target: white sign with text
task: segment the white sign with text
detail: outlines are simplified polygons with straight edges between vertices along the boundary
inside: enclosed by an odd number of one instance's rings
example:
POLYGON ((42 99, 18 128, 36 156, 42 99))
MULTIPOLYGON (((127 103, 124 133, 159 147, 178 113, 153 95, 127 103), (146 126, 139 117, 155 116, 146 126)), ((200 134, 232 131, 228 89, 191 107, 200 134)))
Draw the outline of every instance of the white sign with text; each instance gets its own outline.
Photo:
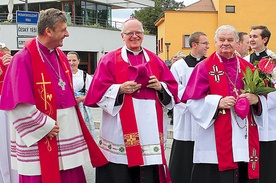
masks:
POLYGON ((33 37, 37 36, 37 25, 35 24, 17 24, 17 32, 18 36, 26 36, 33 37))

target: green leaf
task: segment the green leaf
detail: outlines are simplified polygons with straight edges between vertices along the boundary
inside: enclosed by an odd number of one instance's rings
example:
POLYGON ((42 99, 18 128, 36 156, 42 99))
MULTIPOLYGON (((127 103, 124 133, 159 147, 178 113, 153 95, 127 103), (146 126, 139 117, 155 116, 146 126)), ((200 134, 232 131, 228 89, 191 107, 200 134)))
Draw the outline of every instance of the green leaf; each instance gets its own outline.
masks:
POLYGON ((252 81, 248 84, 248 86, 251 92, 255 92, 257 87, 256 88, 256 84, 252 81))
POLYGON ((272 92, 276 91, 276 89, 271 87, 259 87, 259 89, 258 87, 254 93, 260 95, 265 95, 271 92, 272 92))
POLYGON ((258 60, 255 60, 253 63, 254 66, 257 66, 259 62, 258 60))
POLYGON ((243 72, 244 77, 242 80, 244 84, 244 89, 240 91, 243 93, 249 92, 247 93, 253 93, 259 95, 265 95, 271 92, 272 92, 276 91, 276 89, 272 87, 266 87, 264 80, 265 79, 269 82, 267 83, 271 83, 271 76, 264 73, 258 71, 258 69, 254 69, 256 70, 252 73, 252 69, 251 71, 250 67, 246 67, 246 71, 245 73, 243 72))
POLYGON ((253 76, 253 82, 256 83, 260 80, 259 73, 257 69, 255 69, 253 76))
POLYGON ((251 83, 249 82, 252 81, 252 72, 250 68, 248 67, 246 68, 245 79, 247 84, 251 83))

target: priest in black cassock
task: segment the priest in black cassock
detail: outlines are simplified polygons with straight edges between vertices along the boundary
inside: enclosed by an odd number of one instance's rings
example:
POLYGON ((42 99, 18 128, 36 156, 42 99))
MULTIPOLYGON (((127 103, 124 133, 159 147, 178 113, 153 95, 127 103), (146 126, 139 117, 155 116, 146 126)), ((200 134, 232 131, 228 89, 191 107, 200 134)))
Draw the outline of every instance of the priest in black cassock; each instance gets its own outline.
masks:
POLYGON ((251 27, 250 36, 250 45, 254 52, 243 59, 250 61, 253 65, 255 61, 260 61, 261 59, 262 58, 268 56, 266 47, 269 41, 271 34, 267 27, 265 26, 253 26, 251 27))
MULTIPOLYGON (((276 156, 274 152, 276 152, 276 118, 275 120, 276 104, 275 102, 276 98, 276 92, 270 92, 267 96, 268 111, 262 111, 268 113, 268 119, 267 123, 263 127, 259 127, 260 143, 260 183, 269 183, 276 182, 276 176, 275 172, 276 166, 276 156)), ((252 63, 256 61, 260 61, 264 57, 270 56, 275 57, 275 55, 272 51, 267 49, 267 45, 269 41, 271 34, 266 26, 252 26, 250 34, 250 44, 254 51, 250 56, 250 62, 252 63)), ((272 78, 272 81, 275 83, 276 80, 272 78)))
MULTIPOLYGON (((185 110, 186 104, 180 103, 174 106, 173 129, 174 135, 173 139, 173 143, 170 157, 169 168, 171 176, 173 183, 189 183, 193 164, 194 133, 196 129, 196 123, 189 112, 185 110)), ((189 40, 189 44, 191 48, 191 53, 183 59, 181 59, 174 63, 170 69, 179 85, 178 90, 178 97, 182 98, 185 88, 191 73, 196 64, 206 58, 205 56, 209 48, 209 44, 208 39, 206 34, 202 32, 195 32, 190 35, 189 40)))

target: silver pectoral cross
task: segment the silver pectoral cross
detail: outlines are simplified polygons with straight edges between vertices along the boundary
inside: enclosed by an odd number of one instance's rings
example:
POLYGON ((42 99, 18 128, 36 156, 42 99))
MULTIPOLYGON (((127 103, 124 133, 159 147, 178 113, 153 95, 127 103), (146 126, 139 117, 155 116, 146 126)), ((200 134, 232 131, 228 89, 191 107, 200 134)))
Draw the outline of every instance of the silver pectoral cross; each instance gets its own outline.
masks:
POLYGON ((63 89, 61 90, 65 90, 65 86, 66 84, 60 77, 59 80, 58 85, 63 89))

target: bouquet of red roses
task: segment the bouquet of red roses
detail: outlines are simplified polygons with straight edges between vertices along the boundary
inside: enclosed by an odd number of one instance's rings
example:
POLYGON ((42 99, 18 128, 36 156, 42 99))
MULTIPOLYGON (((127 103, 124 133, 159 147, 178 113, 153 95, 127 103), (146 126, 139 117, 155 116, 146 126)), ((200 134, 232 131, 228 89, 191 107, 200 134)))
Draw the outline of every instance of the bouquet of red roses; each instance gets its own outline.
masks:
MULTIPOLYGON (((244 85, 244 89, 240 91, 242 91, 242 93, 250 93, 258 95, 265 95, 276 90, 272 81, 272 75, 275 69, 276 65, 276 59, 270 56, 266 56, 268 57, 264 57, 259 61, 255 61, 254 65, 257 67, 255 69, 252 73, 252 70, 248 67, 246 68, 246 72, 242 74, 244 75, 243 81, 244 85)), ((246 117, 249 111, 249 102, 247 98, 239 98, 236 103, 235 108, 236 113, 243 119, 246 117)))

